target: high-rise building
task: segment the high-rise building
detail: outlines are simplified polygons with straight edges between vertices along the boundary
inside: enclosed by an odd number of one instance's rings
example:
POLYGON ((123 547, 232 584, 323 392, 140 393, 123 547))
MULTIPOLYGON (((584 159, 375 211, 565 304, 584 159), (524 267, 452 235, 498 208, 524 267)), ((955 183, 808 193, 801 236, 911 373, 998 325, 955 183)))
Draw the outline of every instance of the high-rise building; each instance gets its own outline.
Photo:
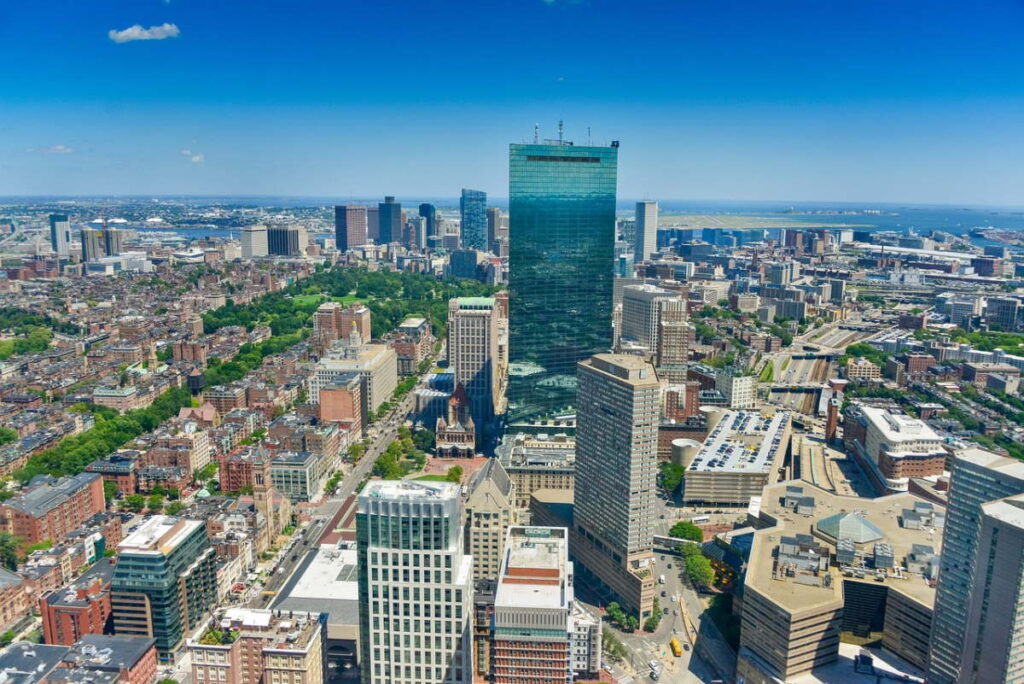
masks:
POLYGON ((105 253, 109 256, 116 256, 124 251, 125 231, 119 229, 104 227, 102 232, 105 253))
POLYGON ((696 331, 688 321, 687 304, 683 299, 660 303, 658 310, 658 332, 655 353, 655 358, 659 374, 672 383, 681 383, 687 379, 686 364, 688 362, 690 341, 695 339, 696 331))
POLYGON ((426 234, 428 238, 438 235, 437 224, 437 211, 435 205, 428 203, 423 203, 419 205, 419 216, 420 216, 426 219, 426 234))
POLYGON ((576 363, 611 348, 616 189, 618 142, 608 147, 579 147, 564 143, 510 145, 510 274, 510 363, 509 410, 512 421, 536 419, 571 407, 576 397, 576 363))
POLYGON ((335 207, 335 235, 337 249, 341 252, 367 243, 367 207, 357 205, 340 205, 335 207))
POLYGON ((98 230, 84 227, 81 231, 82 255, 82 260, 87 262, 91 261, 95 261, 106 255, 103 243, 103 234, 98 230))
POLYGON ((263 225, 256 225, 242 227, 241 238, 241 247, 242 257, 246 259, 264 257, 268 255, 268 245, 267 228, 263 225))
POLYGON ((1024 493, 983 504, 981 510, 976 559, 985 571, 975 573, 967 622, 968 626, 960 682, 1018 682, 1024 680, 1024 555, 1021 551, 1024 546, 1024 493))
POLYGON ((169 660, 182 645, 186 634, 197 627, 217 600, 217 563, 215 550, 210 544, 204 522, 161 515, 149 517, 141 526, 118 545, 118 559, 111 584, 111 603, 115 633, 124 636, 142 636, 156 639, 160 660, 169 660))
POLYGON ((510 526, 517 522, 517 512, 514 505, 515 495, 514 485, 498 459, 490 458, 485 462, 484 466, 474 473, 465 488, 465 547, 472 557, 474 582, 496 579, 502 559, 506 535, 510 526))
POLYGON ((755 401, 756 378, 752 375, 738 374, 735 369, 723 369, 716 374, 716 388, 725 397, 727 407, 735 409, 753 409, 755 401))
POLYGON ((507 238, 507 222, 499 207, 489 207, 486 209, 487 217, 487 241, 488 249, 493 251, 493 245, 497 239, 507 238))
POLYGON ((384 245, 402 240, 402 231, 403 225, 401 204, 396 202, 394 196, 386 196, 384 202, 378 204, 379 235, 377 243, 384 245))
POLYGON ((989 297, 986 303, 984 313, 985 323, 990 326, 996 326, 1001 330, 1009 332, 1017 330, 1020 317, 1021 301, 1017 299, 1006 297, 989 297))
POLYGON ((306 229, 302 226, 277 226, 267 229, 267 245, 269 254, 281 256, 301 256, 305 254, 308 241, 306 229))
POLYGON ((57 254, 59 258, 66 258, 70 255, 71 230, 68 215, 54 214, 49 215, 50 229, 51 247, 57 254))
POLYGON ((787 285, 799 278, 800 271, 799 262, 791 261, 777 262, 768 264, 767 279, 769 283, 776 285, 787 285))
POLYGON ((573 544, 575 556, 586 571, 620 598, 620 602, 642 620, 650 615, 653 608, 654 588, 652 548, 655 522, 655 499, 661 386, 653 367, 638 356, 599 354, 579 363, 576 475, 573 520, 575 525, 573 544))
MULTIPOLYGON (((999 528, 985 518, 994 514, 992 509, 986 511, 985 506, 991 502, 1024 494, 1024 462, 972 447, 953 457, 946 522, 943 533, 943 548, 932 624, 927 681, 939 684, 952 684, 956 682, 1001 682, 1014 680, 990 675, 982 679, 977 647, 986 644, 978 629, 986 623, 984 611, 993 611, 996 628, 1004 620, 1005 610, 1017 610, 1017 647, 1020 648, 1020 577, 1013 578, 1009 570, 997 577, 996 570, 1006 567, 1001 563, 994 563, 991 531, 999 528), (988 590, 997 585, 1002 585, 1002 594, 994 599, 988 590), (1010 586, 1015 586, 1015 593, 1010 593, 1010 586)), ((1002 631, 1002 648, 985 652, 985 658, 997 659, 1010 653, 1010 633, 1002 631)), ((987 638, 998 638, 998 633, 991 634, 987 638)), ((1018 543, 1016 552, 1019 560, 1020 548, 1018 543)))
POLYGON ((458 485, 445 482, 407 481, 370 481, 358 497, 356 523, 359 582, 361 677, 362 684, 471 684, 473 676, 471 619, 473 607, 472 557, 463 553, 462 503, 458 485))
POLYGON ((499 353, 498 344, 500 312, 493 297, 464 297, 450 300, 448 320, 448 356, 450 367, 454 373, 456 385, 461 384, 465 387, 470 403, 470 412, 477 429, 478 442, 484 441, 491 432, 497 407, 503 390, 504 370, 499 367, 499 353))
POLYGON ((474 249, 487 250, 487 235, 486 192, 477 190, 462 189, 460 204, 461 232, 461 242, 463 246, 474 249))
POLYGON ((634 242, 634 261, 638 263, 649 260, 652 254, 657 251, 658 205, 656 201, 645 200, 636 203, 635 235, 634 242))
POLYGON ((380 239, 380 211, 378 206, 371 206, 367 208, 367 237, 376 244, 381 244, 380 239))
POLYGON ((657 349, 662 309, 670 306, 674 303, 685 308, 685 304, 677 293, 648 284, 626 285, 622 291, 622 303, 621 324, 619 334, 620 339, 636 343, 645 349, 652 352, 657 349))
POLYGON ((449 256, 449 275, 454 278, 479 279, 480 274, 479 269, 482 253, 474 249, 454 249, 449 256))
POLYGON ((575 674, 590 675, 600 670, 601 636, 600 621, 587 613, 575 602, 573 565, 568 556, 569 540, 568 529, 561 527, 511 527, 505 544, 495 597, 492 621, 492 650, 491 673, 496 684, 571 683, 575 674))

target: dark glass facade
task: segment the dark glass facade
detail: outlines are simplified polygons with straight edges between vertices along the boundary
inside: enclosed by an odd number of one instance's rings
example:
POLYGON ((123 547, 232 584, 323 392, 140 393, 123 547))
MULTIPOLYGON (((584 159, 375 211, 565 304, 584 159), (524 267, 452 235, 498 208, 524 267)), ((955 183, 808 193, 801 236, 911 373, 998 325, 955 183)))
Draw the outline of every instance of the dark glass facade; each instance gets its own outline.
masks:
POLYGON ((509 419, 513 422, 547 417, 572 407, 576 390, 576 363, 597 353, 608 352, 612 343, 612 286, 614 262, 617 143, 609 147, 582 147, 558 144, 514 144, 510 146, 510 281, 510 322, 509 419))
POLYGON ((487 232, 486 193, 478 190, 463 189, 461 194, 460 205, 461 228, 460 229, 462 246, 469 248, 483 250, 487 248, 487 232))
POLYGON ((384 202, 378 204, 379 216, 379 235, 378 244, 386 245, 392 242, 402 242, 402 220, 401 216, 402 212, 401 204, 396 202, 394 196, 386 196, 384 202))
POLYGON ((436 223, 436 218, 437 212, 436 208, 433 204, 425 203, 419 204, 419 215, 427 220, 426 235, 429 237, 437 234, 436 223))

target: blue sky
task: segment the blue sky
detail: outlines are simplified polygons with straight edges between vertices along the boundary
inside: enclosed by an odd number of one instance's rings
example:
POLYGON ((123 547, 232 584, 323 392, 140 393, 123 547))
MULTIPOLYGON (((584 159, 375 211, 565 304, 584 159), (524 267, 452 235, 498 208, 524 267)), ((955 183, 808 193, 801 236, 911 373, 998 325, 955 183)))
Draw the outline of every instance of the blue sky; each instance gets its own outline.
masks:
POLYGON ((572 140, 620 141, 620 197, 895 202, 1024 205, 1024 1, 817 0, 507 0, 451 1, 335 0, 34 0, 0 5, 0 194, 263 194, 338 196, 454 196, 462 186, 481 188, 496 196, 507 195, 507 144, 530 138, 535 122, 551 137, 561 117, 572 140))

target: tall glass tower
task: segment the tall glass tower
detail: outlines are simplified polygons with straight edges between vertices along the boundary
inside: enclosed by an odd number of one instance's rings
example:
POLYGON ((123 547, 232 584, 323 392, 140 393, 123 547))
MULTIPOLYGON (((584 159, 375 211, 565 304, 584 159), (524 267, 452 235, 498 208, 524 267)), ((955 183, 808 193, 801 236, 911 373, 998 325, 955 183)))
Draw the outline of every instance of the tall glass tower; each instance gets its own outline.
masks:
POLYGON ((469 189, 462 189, 460 203, 461 231, 461 242, 464 247, 481 250, 487 249, 487 232, 486 193, 482 191, 469 189))
POLYGON ((607 352, 612 344, 612 294, 618 142, 606 147, 580 147, 558 141, 541 144, 511 144, 510 149, 510 319, 509 420, 513 422, 543 418, 572 407, 576 392, 576 363, 597 353, 607 352))

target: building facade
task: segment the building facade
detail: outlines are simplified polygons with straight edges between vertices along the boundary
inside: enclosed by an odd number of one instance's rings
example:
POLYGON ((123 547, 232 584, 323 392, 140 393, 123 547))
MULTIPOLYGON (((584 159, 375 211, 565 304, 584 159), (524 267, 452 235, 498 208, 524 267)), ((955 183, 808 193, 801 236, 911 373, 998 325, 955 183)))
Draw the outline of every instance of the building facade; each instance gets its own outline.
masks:
POLYGON ((473 607, 472 558, 463 553, 462 504, 458 486, 452 483, 401 481, 370 481, 359 495, 356 520, 359 578, 360 639, 362 684, 471 684, 473 676, 471 623, 473 607))
POLYGON ((527 420, 553 414, 574 404, 576 392, 576 363, 611 348, 616 183, 618 146, 588 147, 554 144, 512 144, 510 150, 510 214, 509 255, 510 328, 509 413, 512 421, 527 420))
POLYGON ((634 244, 634 262, 638 263, 649 260, 652 254, 657 251, 658 205, 656 201, 645 200, 636 203, 635 233, 634 244))
POLYGON ((462 189, 460 201, 461 233, 461 243, 463 247, 479 250, 488 250, 487 235, 486 192, 480 190, 462 189))
POLYGON ((368 237, 367 232, 367 211, 365 206, 355 205, 337 205, 335 209, 335 234, 336 246, 339 252, 344 252, 351 248, 367 244, 368 237))

